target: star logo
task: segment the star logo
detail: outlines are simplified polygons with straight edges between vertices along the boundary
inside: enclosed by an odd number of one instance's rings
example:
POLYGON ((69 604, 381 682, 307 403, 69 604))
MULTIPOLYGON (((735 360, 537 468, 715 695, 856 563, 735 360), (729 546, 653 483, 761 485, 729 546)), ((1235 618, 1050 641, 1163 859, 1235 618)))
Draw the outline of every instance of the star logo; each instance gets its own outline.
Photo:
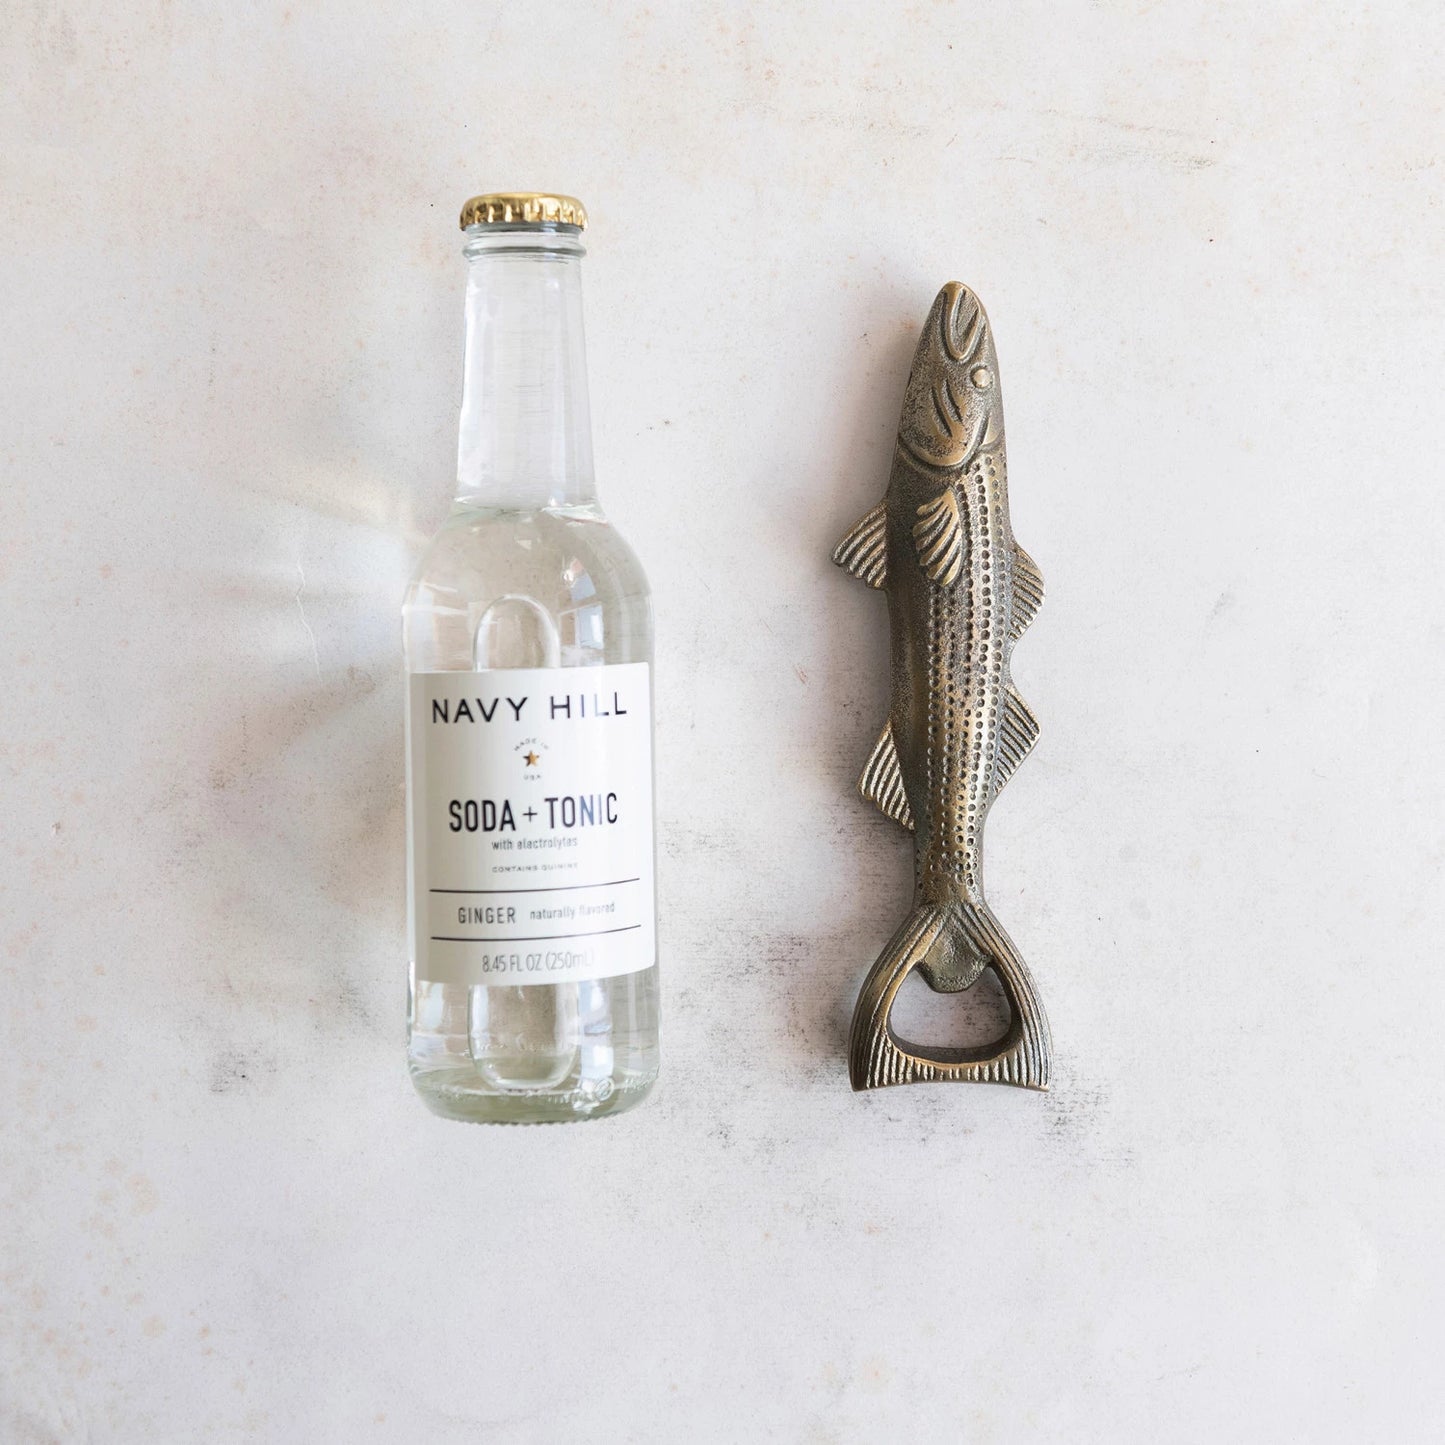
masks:
POLYGON ((534 751, 529 751, 525 754, 524 761, 525 765, 529 767, 534 767, 538 765, 539 761, 538 755, 534 751))

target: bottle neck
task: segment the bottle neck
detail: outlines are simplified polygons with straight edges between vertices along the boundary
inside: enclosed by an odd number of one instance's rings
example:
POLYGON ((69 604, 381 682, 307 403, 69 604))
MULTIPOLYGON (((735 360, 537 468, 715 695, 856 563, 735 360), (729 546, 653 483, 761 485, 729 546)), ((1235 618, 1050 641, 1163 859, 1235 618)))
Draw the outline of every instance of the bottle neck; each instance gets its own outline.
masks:
POLYGON ((487 226, 470 230, 463 250, 468 263, 464 373, 459 435, 457 505, 527 510, 588 503, 595 493, 579 262, 585 252, 576 230, 487 226))

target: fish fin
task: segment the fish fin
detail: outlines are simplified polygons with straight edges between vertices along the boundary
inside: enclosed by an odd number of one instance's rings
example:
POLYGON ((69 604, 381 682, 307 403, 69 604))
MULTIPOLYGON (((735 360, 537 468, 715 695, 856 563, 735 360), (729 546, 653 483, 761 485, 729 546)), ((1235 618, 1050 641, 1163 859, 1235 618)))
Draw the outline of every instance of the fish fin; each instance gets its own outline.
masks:
POLYGON ((881 588, 885 585, 887 556, 886 535, 886 503, 880 502, 853 526, 834 550, 832 560, 872 587, 881 588))
POLYGON ((1006 690, 1000 732, 998 759, 992 795, 997 796, 1037 740, 1040 728, 1030 709, 1011 685, 1006 690))
POLYGON ((976 903, 916 907, 885 948, 864 983, 854 1013, 849 1046, 850 1080, 855 1091, 921 1081, 966 1081, 1004 1083, 1041 1090, 1048 1089, 1051 1069, 1051 1043, 1048 1023, 1026 964, 983 900, 976 903), (986 966, 994 969, 1010 1006, 1010 1026, 1000 1039, 980 1047, 957 1048, 922 1046, 900 1038, 893 1031, 889 1017, 898 991, 908 974, 917 967, 931 983, 942 972, 944 981, 961 989, 963 976, 974 982, 986 966), (965 968, 952 967, 959 958, 966 961, 965 968))
POLYGON ((962 568, 966 546, 966 528, 953 487, 947 485, 938 496, 917 509, 918 520, 913 527, 913 535, 920 563, 930 580, 941 585, 951 585, 957 578, 962 568))
POLYGON ((1015 544, 1014 551, 1012 622, 1009 637, 1015 642, 1033 620, 1041 605, 1044 597, 1044 582, 1038 566, 1024 549, 1015 544))
POLYGON ((900 762, 890 722, 884 727, 860 776, 858 786, 862 796, 875 804, 888 817, 911 831, 915 826, 903 784, 900 762))

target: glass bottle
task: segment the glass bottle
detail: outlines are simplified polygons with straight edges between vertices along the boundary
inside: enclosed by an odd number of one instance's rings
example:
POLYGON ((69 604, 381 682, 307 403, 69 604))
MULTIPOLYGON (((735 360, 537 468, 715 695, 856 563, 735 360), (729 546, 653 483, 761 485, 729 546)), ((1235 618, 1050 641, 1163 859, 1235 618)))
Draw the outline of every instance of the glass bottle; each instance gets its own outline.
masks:
POLYGON ((603 514, 595 492, 580 283, 585 211, 572 197, 510 194, 476 197, 461 212, 467 268, 465 357, 456 496, 450 516, 420 561, 402 607, 408 686, 408 892, 411 959, 409 1062, 413 1082, 430 1109, 446 1117, 473 1121, 544 1122, 594 1118, 630 1107, 647 1094, 658 1070, 658 994, 654 914, 649 593, 639 562, 603 514))

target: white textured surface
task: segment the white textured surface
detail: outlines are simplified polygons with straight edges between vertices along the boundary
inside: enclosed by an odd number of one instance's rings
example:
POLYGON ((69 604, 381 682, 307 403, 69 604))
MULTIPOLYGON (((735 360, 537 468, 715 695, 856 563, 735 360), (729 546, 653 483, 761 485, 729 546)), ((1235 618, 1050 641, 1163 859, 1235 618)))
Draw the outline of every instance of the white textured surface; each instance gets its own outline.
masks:
POLYGON ((0 1434, 4 1441, 1155 1440, 1433 1439, 1441 1397, 1443 695, 1441 20, 1438 4, 902 5, 64 5, 16 0, 3 39, 3 679, 0 1434), (666 1076, 648 1107, 610 1124, 540 1131, 469 1130, 427 1116, 402 1071, 404 948, 399 598, 411 558, 449 499, 462 302, 457 203, 494 185, 562 186, 594 209, 586 287, 603 496, 649 566, 657 604, 666 1076), (907 902, 907 843, 850 794, 884 707, 884 605, 827 564, 830 545, 882 488, 911 342, 939 282, 977 287, 1000 337, 1016 527, 1051 588, 1015 672, 1045 731, 991 823, 991 899, 1037 973, 1057 1043, 1053 1094, 938 1086, 851 1096, 842 1051, 855 987, 907 902))

